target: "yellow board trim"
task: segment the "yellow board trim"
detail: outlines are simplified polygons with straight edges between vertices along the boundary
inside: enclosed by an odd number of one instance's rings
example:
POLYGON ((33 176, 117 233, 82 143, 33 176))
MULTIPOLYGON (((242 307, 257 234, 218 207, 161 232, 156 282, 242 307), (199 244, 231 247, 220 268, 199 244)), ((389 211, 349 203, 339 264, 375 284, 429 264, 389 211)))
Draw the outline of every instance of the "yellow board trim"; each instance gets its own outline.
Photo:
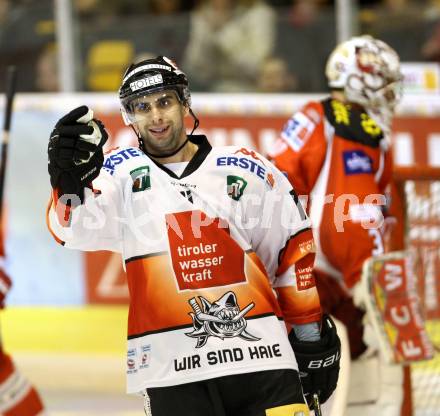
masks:
POLYGON ((266 409, 266 416, 309 416, 309 410, 307 405, 303 404, 288 404, 290 405, 285 405, 268 409, 266 409))
POLYGON ((2 342, 7 352, 42 352, 92 354, 124 355, 126 350, 128 306, 85 306, 83 307, 8 307, 2 311, 0 317, 2 333, 2 342))

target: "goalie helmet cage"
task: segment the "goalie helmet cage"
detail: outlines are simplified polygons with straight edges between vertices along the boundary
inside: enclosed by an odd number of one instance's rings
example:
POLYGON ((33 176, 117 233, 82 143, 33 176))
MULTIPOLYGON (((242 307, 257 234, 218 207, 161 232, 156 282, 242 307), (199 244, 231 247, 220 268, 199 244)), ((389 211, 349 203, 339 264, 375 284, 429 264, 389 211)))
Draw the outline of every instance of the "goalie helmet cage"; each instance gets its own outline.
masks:
POLYGON ((414 364, 410 368, 411 387, 407 391, 410 395, 410 404, 412 411, 408 410, 406 415, 419 416, 440 416, 440 168, 425 166, 415 166, 413 167, 395 167, 394 171, 393 210, 398 220, 389 243, 391 249, 400 249, 404 247, 409 249, 415 254, 415 268, 422 310, 427 323, 428 334, 435 347, 435 355, 433 359, 414 364))

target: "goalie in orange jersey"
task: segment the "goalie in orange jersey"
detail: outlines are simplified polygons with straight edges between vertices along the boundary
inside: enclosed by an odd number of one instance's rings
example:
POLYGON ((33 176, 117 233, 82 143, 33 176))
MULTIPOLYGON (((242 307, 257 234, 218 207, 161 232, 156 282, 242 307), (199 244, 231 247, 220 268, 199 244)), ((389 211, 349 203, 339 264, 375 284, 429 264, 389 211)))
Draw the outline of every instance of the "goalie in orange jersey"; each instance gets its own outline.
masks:
MULTIPOLYGON (((359 291, 363 264, 369 258, 383 253, 383 231, 388 203, 387 190, 391 179, 392 165, 389 137, 391 121, 395 106, 400 98, 402 77, 398 55, 390 46, 369 36, 359 36, 342 43, 331 53, 326 66, 326 74, 332 95, 322 101, 308 103, 288 121, 270 154, 277 167, 285 172, 298 194, 308 197, 308 212, 312 222, 317 250, 315 265, 315 275, 322 306, 328 312, 344 323, 347 328, 353 369, 360 363, 368 365, 365 356, 367 349, 365 334, 365 313, 358 303, 353 301, 359 291)), ((369 384, 359 389, 363 394, 358 397, 350 393, 350 399, 361 403, 372 402, 371 406, 354 407, 356 416, 379 414, 389 416, 399 416, 402 399, 402 371, 400 366, 382 365, 382 380, 370 378, 363 366, 362 377, 369 384)), ((350 384, 357 382, 353 370, 350 384)))
MULTIPOLYGON (((30 383, 18 370, 15 366, 10 356, 4 352, 0 342, 0 415, 5 416, 35 416, 43 414, 44 407, 40 398, 36 390, 30 383)), ((4 308, 5 297, 11 286, 11 280, 4 270, 4 251, 3 240, 0 234, 0 309, 4 308)))

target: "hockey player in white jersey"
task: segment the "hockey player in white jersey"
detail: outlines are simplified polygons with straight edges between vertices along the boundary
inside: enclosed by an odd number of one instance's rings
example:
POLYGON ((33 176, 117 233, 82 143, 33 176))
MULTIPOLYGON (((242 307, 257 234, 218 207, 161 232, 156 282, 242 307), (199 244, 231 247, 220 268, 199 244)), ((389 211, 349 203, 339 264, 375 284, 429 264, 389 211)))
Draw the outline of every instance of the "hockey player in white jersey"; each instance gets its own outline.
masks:
POLYGON ((66 247, 84 250, 110 250, 121 253, 126 267, 130 298, 127 358, 127 391, 144 394, 146 414, 200 416, 212 415, 273 416, 308 415, 314 393, 323 403, 335 388, 339 371, 340 343, 331 319, 321 315, 320 303, 311 271, 314 259, 314 245, 309 223, 289 182, 268 160, 251 150, 233 146, 212 148, 205 136, 192 134, 199 123, 192 110, 187 78, 167 57, 158 57, 130 66, 126 72, 119 93, 124 121, 132 127, 139 140, 139 148, 117 148, 104 156, 103 149, 107 136, 104 126, 86 106, 78 107, 58 121, 49 141, 49 171, 53 193, 48 215, 48 225, 55 239, 66 247), (194 118, 194 130, 187 136, 183 120, 188 114, 194 118))

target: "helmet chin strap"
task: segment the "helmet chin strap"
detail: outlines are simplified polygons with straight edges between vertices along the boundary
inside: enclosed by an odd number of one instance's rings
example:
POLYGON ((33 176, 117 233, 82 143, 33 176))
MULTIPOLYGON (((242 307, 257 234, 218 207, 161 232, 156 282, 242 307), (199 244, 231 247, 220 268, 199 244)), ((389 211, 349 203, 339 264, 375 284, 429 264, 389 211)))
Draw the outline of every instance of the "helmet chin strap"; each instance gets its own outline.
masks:
POLYGON ((140 150, 144 152, 146 154, 151 157, 160 159, 163 158, 167 158, 173 156, 183 149, 196 129, 199 125, 199 121, 198 119, 193 112, 191 108, 189 108, 189 111, 194 120, 193 128, 191 132, 185 141, 175 150, 169 153, 159 155, 148 152, 145 148, 143 140, 140 133, 131 125, 132 128, 136 134, 138 138, 139 146, 140 150))

